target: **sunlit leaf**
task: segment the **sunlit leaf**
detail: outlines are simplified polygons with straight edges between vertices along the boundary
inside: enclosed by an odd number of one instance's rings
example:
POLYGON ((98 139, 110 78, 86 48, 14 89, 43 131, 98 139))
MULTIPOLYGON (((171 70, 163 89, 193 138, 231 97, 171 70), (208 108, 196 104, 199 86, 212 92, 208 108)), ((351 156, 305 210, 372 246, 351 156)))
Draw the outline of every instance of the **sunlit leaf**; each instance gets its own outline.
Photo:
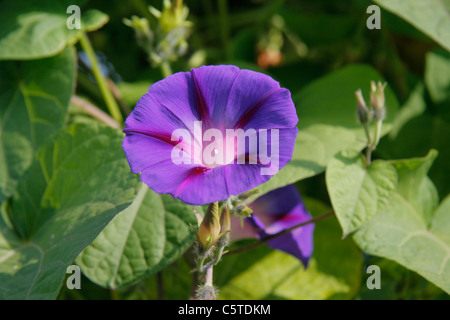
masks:
POLYGON ((355 241, 365 252, 390 259, 418 273, 444 290, 450 293, 450 239, 448 231, 450 226, 450 196, 446 197, 439 206, 435 188, 426 175, 431 164, 436 156, 436 152, 430 152, 426 158, 397 161, 393 162, 399 174, 399 185, 396 193, 394 193, 385 209, 371 221, 363 226, 354 236, 355 241))
POLYGON ((21 181, 9 207, 4 205, 3 210, 8 212, 11 224, 4 213, 0 222, 0 299, 53 299, 57 296, 68 267, 85 247, 90 244, 115 215, 129 206, 135 197, 138 184, 137 178, 130 173, 128 164, 120 147, 123 135, 114 129, 95 125, 76 125, 63 131, 39 150, 37 159, 21 181))

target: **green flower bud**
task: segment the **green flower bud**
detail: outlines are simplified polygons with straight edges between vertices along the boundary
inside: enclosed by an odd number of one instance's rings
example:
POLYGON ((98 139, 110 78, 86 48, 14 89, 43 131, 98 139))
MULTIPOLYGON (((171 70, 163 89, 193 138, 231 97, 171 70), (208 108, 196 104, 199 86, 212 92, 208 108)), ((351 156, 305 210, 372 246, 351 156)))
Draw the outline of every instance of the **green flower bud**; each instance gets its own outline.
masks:
POLYGON ((362 124, 367 124, 370 120, 370 112, 368 108, 367 107, 362 94, 361 89, 358 89, 355 93, 355 94, 357 101, 357 109, 359 122, 362 124))
POLYGON ((386 86, 386 83, 382 84, 381 82, 376 83, 373 81, 371 81, 371 92, 370 97, 371 105, 373 109, 374 113, 374 118, 378 120, 383 120, 385 117, 385 99, 384 90, 386 86))
POLYGON ((188 27, 192 24, 186 20, 189 11, 187 7, 183 5, 183 0, 173 0, 172 2, 169 0, 163 0, 163 8, 161 12, 152 7, 149 8, 153 15, 159 20, 162 31, 167 34, 174 29, 181 27, 188 27))
POLYGON ((216 243, 220 236, 221 230, 220 218, 219 213, 218 202, 213 202, 215 203, 210 204, 197 232, 196 233, 199 244, 203 249, 207 250, 213 246, 216 243))
POLYGON ((221 230, 221 234, 217 244, 218 247, 222 247, 222 251, 224 247, 228 246, 230 240, 231 222, 231 217, 230 210, 228 206, 229 205, 224 205, 220 219, 221 230))
POLYGON ((230 211, 227 205, 224 205, 221 216, 220 217, 221 233, 228 232, 231 230, 231 222, 230 211))

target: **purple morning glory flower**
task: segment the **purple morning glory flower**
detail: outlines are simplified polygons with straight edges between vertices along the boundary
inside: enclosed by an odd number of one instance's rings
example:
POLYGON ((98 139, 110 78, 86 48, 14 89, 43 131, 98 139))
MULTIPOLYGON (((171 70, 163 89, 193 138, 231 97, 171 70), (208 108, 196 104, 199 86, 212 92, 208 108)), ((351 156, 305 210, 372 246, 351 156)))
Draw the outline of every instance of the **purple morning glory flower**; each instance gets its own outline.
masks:
MULTIPOLYGON (((306 209, 298 192, 295 186, 289 185, 270 192, 264 195, 253 202, 249 206, 253 211, 251 217, 246 219, 245 222, 250 222, 251 232, 256 233, 259 238, 264 238, 301 223, 312 219, 311 215, 306 209)), ((290 232, 267 242, 270 247, 283 251, 292 255, 299 259, 306 268, 313 251, 313 238, 314 224, 310 223, 302 227, 297 228, 290 232)), ((239 232, 240 226, 232 226, 232 236, 239 232)), ((248 235, 250 230, 247 229, 244 233, 248 235)))
POLYGON ((231 195, 237 195, 249 190, 268 180, 291 159, 298 130, 296 126, 298 120, 289 90, 280 87, 279 83, 267 75, 233 66, 221 65, 219 66, 206 66, 174 74, 152 85, 147 93, 143 95, 125 123, 123 147, 133 173, 141 173, 141 180, 157 193, 167 193, 189 204, 199 205, 227 199, 231 195))

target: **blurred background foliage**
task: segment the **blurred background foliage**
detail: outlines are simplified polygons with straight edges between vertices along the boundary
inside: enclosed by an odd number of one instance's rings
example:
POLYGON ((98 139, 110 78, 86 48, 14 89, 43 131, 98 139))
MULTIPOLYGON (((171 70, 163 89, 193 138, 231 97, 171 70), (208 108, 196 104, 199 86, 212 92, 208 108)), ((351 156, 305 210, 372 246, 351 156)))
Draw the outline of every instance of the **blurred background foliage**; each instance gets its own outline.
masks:
MULTIPOLYGON (((400 108, 395 118, 391 132, 383 138, 374 154, 374 158, 397 159, 425 156, 430 149, 438 149, 439 155, 428 173, 442 199, 450 193, 450 54, 428 36, 394 14, 381 9, 381 30, 370 30, 366 27, 367 7, 375 3, 368 0, 241 0, 187 0, 183 2, 189 9, 190 33, 187 50, 182 57, 171 63, 172 72, 186 71, 204 64, 231 64, 269 74, 294 94, 316 79, 352 64, 370 64, 382 75, 397 98, 400 108)), ((221 298, 232 299, 250 298, 263 299, 447 299, 446 293, 417 274, 390 260, 363 254, 350 237, 341 240, 341 228, 334 217, 317 223, 315 234, 315 253, 307 273, 295 258, 262 246, 249 253, 226 256, 216 270, 215 284, 221 288, 221 298), (368 290, 365 284, 369 275, 365 271, 370 264, 379 265, 382 270, 382 290, 368 290)), ((109 22, 100 29, 89 33, 89 37, 101 63, 103 73, 117 86, 115 95, 123 110, 130 110, 150 85, 164 77, 163 70, 152 65, 147 52, 136 43, 134 30, 124 24, 124 19, 136 16, 147 18, 152 29, 158 22, 148 9, 149 5, 161 10, 163 1, 146 0, 110 1, 91 0, 83 2, 82 11, 97 9, 109 16, 109 22)), ((158 273, 120 289, 103 288, 83 276, 81 290, 70 290, 63 285, 58 299, 186 299, 190 297, 195 286, 189 249, 183 256, 158 273)), ((330 210, 330 202, 323 173, 296 183, 314 217, 330 210)), ((107 113, 108 109, 89 69, 89 62, 78 43, 78 69, 76 92, 107 113)), ((69 123, 90 122, 96 121, 72 103, 69 109, 70 114, 69 123)), ((368 87, 369 83, 363 82, 360 87, 368 87)))
MULTIPOLYGON (((391 134, 383 140, 376 154, 385 158, 404 158, 424 156, 432 148, 439 150, 440 155, 431 169, 430 175, 442 198, 450 192, 450 185, 447 180, 450 167, 450 151, 448 144, 450 113, 448 94, 440 97, 432 92, 439 85, 450 85, 450 72, 448 60, 450 55, 431 39, 394 14, 382 9, 382 29, 369 30, 366 26, 367 7, 374 3, 368 0, 307 1, 295 0, 273 0, 217 1, 200 0, 184 2, 189 8, 189 20, 193 22, 187 54, 173 64, 173 71, 184 71, 203 64, 233 64, 269 74, 294 93, 313 80, 349 64, 366 63, 375 67, 386 80, 395 93, 400 105, 404 107, 391 134), (440 74, 441 84, 437 83, 436 74, 440 74), (227 2, 225 12, 220 2, 227 2)), ((157 8, 162 8, 162 1, 131 0, 125 5, 119 1, 107 2, 91 0, 86 5, 86 9, 95 8, 108 14, 111 20, 100 30, 90 33, 92 43, 107 69, 109 77, 117 82, 124 100, 129 106, 133 106, 150 84, 162 78, 160 68, 151 68, 147 54, 134 43, 134 31, 124 26, 122 19, 134 15, 145 17, 152 23, 155 19, 146 8, 150 4, 157 8)), ((104 103, 100 94, 80 68, 78 90, 98 99, 94 101, 100 106, 104 103)))
MULTIPOLYGON (((386 80, 396 96, 401 107, 390 134, 384 138, 373 156, 388 159, 396 159, 425 156, 431 148, 439 149, 439 155, 429 173, 442 199, 450 192, 450 149, 448 140, 450 136, 450 94, 439 94, 450 90, 450 54, 424 34, 394 14, 382 9, 380 30, 370 30, 366 27, 367 7, 374 3, 368 0, 317 0, 313 1, 295 0, 271 0, 219 1, 200 0, 184 2, 189 8, 188 20, 192 22, 187 54, 172 64, 173 71, 185 71, 203 64, 233 64, 269 74, 294 93, 317 78, 350 64, 365 63, 374 66, 386 80)), ((90 38, 110 78, 117 83, 125 104, 132 107, 149 86, 163 76, 159 68, 152 68, 147 55, 135 42, 133 30, 124 25, 123 18, 135 15, 147 18, 151 25, 156 23, 154 16, 148 11, 147 5, 162 8, 162 1, 131 0, 126 3, 119 1, 92 1, 87 2, 85 8, 99 9, 109 15, 110 21, 100 30, 90 33, 90 38)), ((355 272, 357 276, 346 283, 350 287, 335 294, 316 293, 309 287, 320 274, 304 280, 304 291, 276 289, 287 285, 285 279, 272 279, 276 286, 259 289, 253 298, 338 298, 375 299, 436 299, 449 298, 444 292, 415 273, 387 259, 364 255, 355 272), (369 264, 378 264, 383 271, 382 290, 368 290, 364 283, 369 275, 363 271, 369 264)), ((190 295, 191 285, 187 255, 159 273, 129 287, 119 290, 102 289, 84 278, 82 291, 63 289, 59 298, 68 299, 128 298, 133 299, 184 299, 190 295)), ((259 277, 271 277, 262 270, 234 280, 232 275, 252 267, 237 257, 229 257, 217 269, 217 285, 222 288, 222 298, 242 298, 234 286, 246 287, 246 280, 251 284, 259 277)), ((303 195, 330 204, 323 174, 296 183, 303 195)), ((97 105, 106 109, 100 93, 81 64, 78 79, 78 92, 87 95, 97 105)), ((320 229, 316 231, 316 251, 324 250, 324 260, 335 248, 329 243, 321 247, 319 238, 333 233, 322 233, 320 229)), ((266 247, 251 252, 255 264, 274 252, 266 247)), ((360 250, 347 238, 349 248, 343 250, 340 258, 343 262, 352 251, 360 250)), ((267 269, 276 268, 277 258, 265 261, 267 269)), ((286 264, 295 269, 301 267, 297 262, 281 260, 286 264)), ((339 241, 339 229, 336 222, 334 232, 339 241)), ((286 269, 277 275, 281 278, 286 269)))

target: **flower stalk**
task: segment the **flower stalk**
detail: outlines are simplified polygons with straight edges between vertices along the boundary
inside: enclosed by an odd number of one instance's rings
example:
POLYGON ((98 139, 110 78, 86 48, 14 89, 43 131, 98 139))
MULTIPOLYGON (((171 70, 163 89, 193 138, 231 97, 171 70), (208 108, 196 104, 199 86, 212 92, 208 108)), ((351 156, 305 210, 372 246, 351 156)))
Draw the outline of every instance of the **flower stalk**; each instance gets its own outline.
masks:
POLYGON ((101 71, 99 63, 97 59, 93 48, 86 33, 82 31, 80 39, 80 44, 82 48, 86 54, 90 62, 92 71, 95 78, 97 82, 103 98, 110 114, 114 120, 123 125, 123 118, 118 105, 110 90, 107 82, 101 71))
POLYGON ((201 284, 198 288, 196 294, 196 298, 200 300, 208 300, 215 299, 218 290, 213 286, 213 268, 221 260, 222 256, 225 252, 224 250, 229 244, 229 233, 231 229, 230 211, 226 203, 220 212, 218 202, 213 202, 208 208, 204 218, 200 219, 198 214, 199 228, 196 232, 197 244, 196 256, 197 262, 197 271, 199 275, 199 281, 201 284))
POLYGON ((364 129, 367 139, 367 144, 365 156, 366 160, 366 165, 369 166, 371 162, 372 153, 376 148, 380 140, 382 132, 382 124, 386 114, 385 97, 384 90, 386 86, 386 83, 382 84, 381 82, 376 83, 372 80, 371 82, 370 103, 371 109, 367 107, 360 88, 355 93, 357 104, 358 118, 364 129), (375 121, 375 126, 373 139, 370 130, 370 125, 372 121, 375 121))

